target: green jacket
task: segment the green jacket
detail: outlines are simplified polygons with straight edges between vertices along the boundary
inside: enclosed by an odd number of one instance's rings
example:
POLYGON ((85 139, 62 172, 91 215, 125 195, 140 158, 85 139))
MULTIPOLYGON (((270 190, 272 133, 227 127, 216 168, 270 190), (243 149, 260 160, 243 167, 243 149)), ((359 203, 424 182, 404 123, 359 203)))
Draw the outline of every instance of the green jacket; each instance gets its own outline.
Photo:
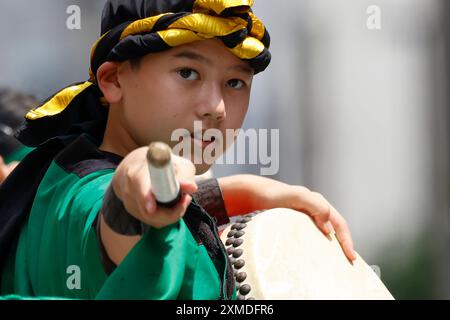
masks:
POLYGON ((113 154, 100 151, 87 135, 83 135, 54 158, 40 184, 28 218, 21 228, 20 234, 10 253, 3 271, 0 294, 7 298, 30 297, 48 297, 76 299, 234 299, 236 295, 231 269, 225 249, 218 236, 214 220, 193 200, 183 219, 176 223, 162 229, 150 228, 122 262, 111 274, 107 274, 101 260, 100 243, 94 225, 103 201, 103 196, 112 179, 115 169, 121 158, 113 154))

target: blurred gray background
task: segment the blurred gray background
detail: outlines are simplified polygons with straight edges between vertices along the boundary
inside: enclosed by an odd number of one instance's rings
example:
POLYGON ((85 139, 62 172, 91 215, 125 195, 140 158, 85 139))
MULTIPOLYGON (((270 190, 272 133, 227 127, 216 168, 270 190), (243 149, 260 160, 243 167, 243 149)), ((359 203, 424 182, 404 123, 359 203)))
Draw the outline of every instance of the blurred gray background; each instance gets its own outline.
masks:
MULTIPOLYGON (((349 222, 357 249, 367 262, 381 267, 381 278, 397 299, 450 299, 449 161, 450 41, 450 0, 284 0, 270 1, 256 0, 255 11, 265 23, 271 34, 273 61, 268 70, 257 77, 254 85, 251 104, 244 128, 280 129, 280 171, 274 178, 293 184, 304 185, 323 194, 349 222), (370 16, 366 11, 371 4, 381 8, 381 29, 370 30, 365 23, 370 16)), ((0 5, 0 85, 23 90, 44 99, 66 85, 88 79, 89 49, 98 37, 103 0, 1 0, 0 5), (81 30, 68 30, 66 8, 77 4, 81 9, 81 30)), ((259 173, 260 166, 216 165, 213 174, 220 176, 236 173, 259 173)))

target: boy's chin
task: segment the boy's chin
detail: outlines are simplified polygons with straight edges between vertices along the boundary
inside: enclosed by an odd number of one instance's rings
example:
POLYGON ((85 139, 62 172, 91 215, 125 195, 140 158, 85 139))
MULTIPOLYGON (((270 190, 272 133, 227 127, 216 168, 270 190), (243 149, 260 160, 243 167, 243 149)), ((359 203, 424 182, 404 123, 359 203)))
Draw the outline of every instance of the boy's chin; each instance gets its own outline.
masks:
POLYGON ((196 175, 201 175, 207 172, 211 167, 211 165, 205 164, 195 164, 196 171, 196 175))

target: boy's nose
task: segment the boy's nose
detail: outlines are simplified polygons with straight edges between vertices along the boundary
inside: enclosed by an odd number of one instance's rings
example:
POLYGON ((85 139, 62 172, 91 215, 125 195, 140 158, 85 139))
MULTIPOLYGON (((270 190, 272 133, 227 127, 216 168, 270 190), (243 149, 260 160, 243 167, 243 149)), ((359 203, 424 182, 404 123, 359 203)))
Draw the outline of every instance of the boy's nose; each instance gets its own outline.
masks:
POLYGON ((209 119, 213 121, 220 121, 224 120, 226 116, 226 112, 225 103, 223 98, 221 94, 215 94, 210 92, 201 103, 199 103, 197 110, 198 116, 202 119, 209 119))

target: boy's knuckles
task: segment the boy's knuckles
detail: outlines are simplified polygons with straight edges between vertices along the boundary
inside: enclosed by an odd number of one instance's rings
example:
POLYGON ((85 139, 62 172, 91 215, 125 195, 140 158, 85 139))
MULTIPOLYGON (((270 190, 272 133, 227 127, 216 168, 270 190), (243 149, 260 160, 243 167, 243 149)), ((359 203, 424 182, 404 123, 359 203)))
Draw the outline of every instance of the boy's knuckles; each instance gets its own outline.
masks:
POLYGON ((127 168, 126 173, 125 171, 125 176, 128 181, 134 181, 136 179, 137 175, 137 173, 135 169, 133 168, 127 168))
POLYGON ((321 193, 315 192, 311 192, 311 193, 318 201, 323 202, 327 202, 325 198, 321 193))
POLYGON ((296 190, 297 193, 301 196, 306 196, 310 194, 311 194, 311 192, 307 187, 301 186, 294 186, 296 190))
POLYGON ((175 172, 182 172, 184 171, 189 172, 193 174, 195 174, 195 165, 189 160, 182 157, 176 156, 174 156, 174 164, 175 172))
POLYGON ((313 202, 317 209, 319 211, 322 213, 329 213, 331 210, 331 208, 327 200, 319 193, 315 192, 311 192, 313 202))
POLYGON ((319 203, 321 204, 317 204, 315 209, 313 213, 313 216, 318 218, 321 220, 328 220, 330 217, 330 211, 329 206, 325 205, 327 204, 323 204, 319 203))
MULTIPOLYGON (((129 180, 125 180, 123 184, 122 183, 121 194, 123 197, 127 197, 129 198, 132 193, 132 184, 130 184, 129 180)), ((124 200, 123 198, 122 200, 124 200)))

